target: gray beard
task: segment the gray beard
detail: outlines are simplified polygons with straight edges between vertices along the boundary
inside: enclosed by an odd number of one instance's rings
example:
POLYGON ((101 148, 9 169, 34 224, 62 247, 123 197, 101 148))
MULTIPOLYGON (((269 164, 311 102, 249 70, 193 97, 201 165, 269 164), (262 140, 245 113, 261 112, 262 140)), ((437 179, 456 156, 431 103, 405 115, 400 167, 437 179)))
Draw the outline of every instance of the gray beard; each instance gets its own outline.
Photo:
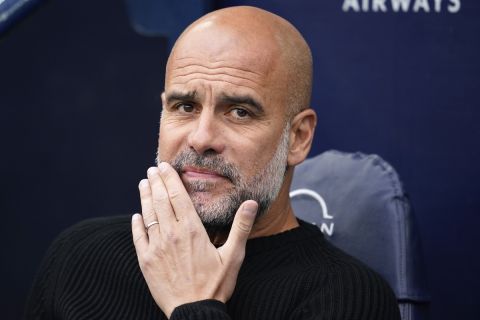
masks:
MULTIPOLYGON (((276 151, 267 165, 249 180, 241 176, 238 169, 232 164, 228 162, 220 155, 207 152, 201 155, 190 149, 184 150, 174 158, 171 164, 180 175, 184 167, 191 166, 202 168, 213 171, 229 179, 233 186, 218 199, 207 203, 201 200, 201 194, 215 188, 215 183, 199 180, 184 184, 191 198, 197 213, 209 234, 220 233, 228 233, 230 229, 237 210, 244 201, 251 199, 258 203, 257 219, 266 213, 277 196, 282 186, 286 172, 287 166, 288 147, 290 127, 287 123, 282 133, 276 151)), ((157 163, 159 160, 157 155, 157 163)))

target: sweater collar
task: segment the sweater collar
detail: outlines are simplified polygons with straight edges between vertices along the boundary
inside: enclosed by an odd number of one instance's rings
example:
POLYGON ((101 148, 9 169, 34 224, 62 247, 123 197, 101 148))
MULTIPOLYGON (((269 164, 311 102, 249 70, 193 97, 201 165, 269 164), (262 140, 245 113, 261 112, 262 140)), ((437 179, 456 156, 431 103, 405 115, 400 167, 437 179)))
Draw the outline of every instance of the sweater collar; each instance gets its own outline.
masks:
POLYGON ((250 239, 247 241, 246 250, 246 256, 254 255, 261 252, 267 252, 276 248, 281 248, 309 238, 316 237, 323 240, 323 235, 317 226, 306 222, 297 218, 299 226, 277 234, 261 237, 250 239))

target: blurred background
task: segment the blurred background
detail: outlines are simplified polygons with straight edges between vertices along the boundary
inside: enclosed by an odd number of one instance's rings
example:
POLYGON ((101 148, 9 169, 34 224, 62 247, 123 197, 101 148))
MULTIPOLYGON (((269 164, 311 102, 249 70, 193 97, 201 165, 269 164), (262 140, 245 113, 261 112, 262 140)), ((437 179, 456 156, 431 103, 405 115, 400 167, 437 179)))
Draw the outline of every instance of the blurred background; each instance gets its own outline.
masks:
POLYGON ((194 19, 213 9, 240 4, 254 5, 276 13, 291 21, 305 36, 313 51, 315 70, 312 106, 318 111, 319 119, 312 156, 331 149, 379 154, 397 169, 411 198, 421 236, 431 295, 431 319, 480 319, 480 257, 478 248, 480 241, 480 97, 480 2, 475 0, 412 0, 248 1, 164 0, 84 1, 0 0, 0 192, 2 259, 1 319, 15 319, 20 317, 28 290, 45 250, 58 233, 66 227, 88 217, 129 214, 139 210, 137 183, 154 162, 165 64, 169 49, 179 32, 194 19))

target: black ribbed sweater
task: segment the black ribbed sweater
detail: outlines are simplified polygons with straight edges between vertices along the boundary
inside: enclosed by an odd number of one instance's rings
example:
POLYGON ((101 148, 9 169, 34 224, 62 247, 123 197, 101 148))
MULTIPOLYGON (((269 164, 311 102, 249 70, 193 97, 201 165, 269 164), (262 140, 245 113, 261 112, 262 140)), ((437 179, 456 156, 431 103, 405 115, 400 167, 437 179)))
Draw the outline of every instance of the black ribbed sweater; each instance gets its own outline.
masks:
MULTIPOLYGON (((246 256, 238 277, 237 284, 233 295, 226 305, 214 300, 205 300, 180 306, 174 310, 171 319, 330 319, 366 320, 385 319, 400 319, 398 307, 392 291, 382 278, 359 262, 328 243, 316 227, 300 221, 300 227, 276 235, 254 239, 247 241, 246 256)), ((50 247, 40 269, 27 302, 25 319, 166 319, 154 302, 139 268, 131 237, 130 217, 115 217, 89 220, 78 224, 63 232, 50 247)))

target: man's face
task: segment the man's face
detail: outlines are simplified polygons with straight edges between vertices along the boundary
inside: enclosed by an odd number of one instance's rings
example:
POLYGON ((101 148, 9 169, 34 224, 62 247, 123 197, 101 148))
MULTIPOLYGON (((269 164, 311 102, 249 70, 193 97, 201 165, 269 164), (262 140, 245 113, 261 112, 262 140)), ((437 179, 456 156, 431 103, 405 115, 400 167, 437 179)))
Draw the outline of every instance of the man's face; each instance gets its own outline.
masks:
POLYGON ((275 68, 277 57, 269 52, 267 43, 265 50, 251 49, 236 39, 234 34, 213 28, 207 32, 200 30, 193 36, 187 36, 176 46, 167 66, 165 92, 162 96, 163 108, 160 129, 158 159, 172 163, 179 173, 205 226, 213 230, 223 230, 229 227, 240 204, 251 198, 259 203, 259 214, 263 213, 276 197, 282 185, 287 163, 289 128, 285 120, 285 98, 279 88, 275 68))

